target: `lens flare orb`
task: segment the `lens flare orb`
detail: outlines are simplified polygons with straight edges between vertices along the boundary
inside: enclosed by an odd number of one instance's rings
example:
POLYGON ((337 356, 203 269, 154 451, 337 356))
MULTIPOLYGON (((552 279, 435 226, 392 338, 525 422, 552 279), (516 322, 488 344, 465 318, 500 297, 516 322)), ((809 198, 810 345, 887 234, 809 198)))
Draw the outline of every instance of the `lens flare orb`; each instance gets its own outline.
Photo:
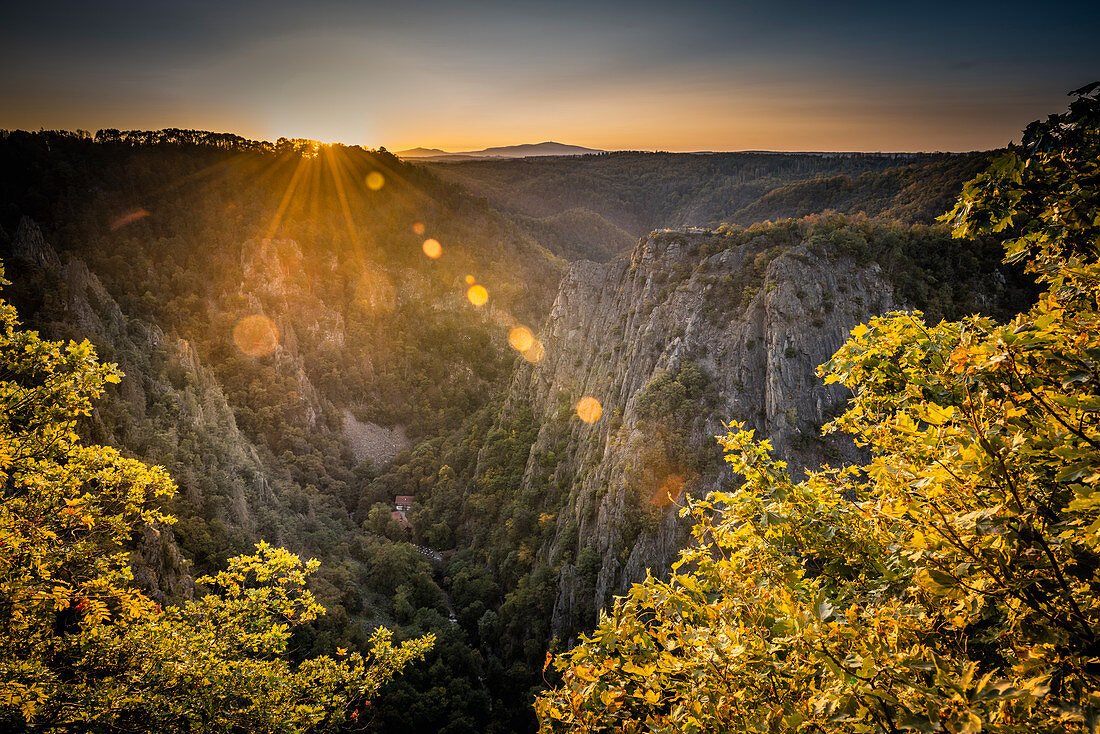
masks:
POLYGON ((678 504, 684 492, 684 481, 683 477, 677 474, 672 474, 666 478, 654 493, 651 499, 652 503, 659 507, 665 507, 671 504, 678 504))
POLYGON ((593 424, 602 416, 602 407, 599 401, 593 397, 589 396, 585 396, 577 403, 576 412, 579 418, 586 423, 593 424))
POLYGON ((540 362, 545 357, 545 350, 541 341, 535 338, 529 348, 521 353, 524 359, 533 364, 540 362))
POLYGON ((237 347, 244 353, 253 357, 262 357, 271 354, 279 345, 279 331, 273 321, 265 316, 257 314, 244 317, 235 326, 233 332, 233 340, 237 347))
POLYGON ((467 292, 467 297, 470 303, 479 307, 485 304, 488 299, 488 292, 482 285, 472 285, 467 292))
POLYGON ((533 334, 527 327, 521 326, 515 326, 509 332, 508 339, 510 346, 514 349, 520 352, 526 352, 531 348, 535 340, 533 334))
POLYGON ((365 180, 366 186, 373 191, 377 191, 384 187, 385 182, 385 178, 383 174, 377 171, 373 171, 368 173, 365 180))
POLYGON ((145 208, 140 208, 113 220, 110 226, 111 231, 116 230, 133 222, 149 216, 149 212, 145 208))
POLYGON ((440 257, 442 253, 442 248, 440 243, 434 239, 430 238, 423 241, 422 250, 426 256, 432 259, 436 259, 440 257))

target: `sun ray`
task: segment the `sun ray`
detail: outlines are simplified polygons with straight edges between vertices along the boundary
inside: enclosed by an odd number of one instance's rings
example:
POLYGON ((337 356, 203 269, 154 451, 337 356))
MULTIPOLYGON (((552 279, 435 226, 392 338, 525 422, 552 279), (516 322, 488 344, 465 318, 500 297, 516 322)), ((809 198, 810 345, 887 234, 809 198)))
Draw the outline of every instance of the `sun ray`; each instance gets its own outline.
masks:
POLYGON ((305 157, 299 159, 298 163, 292 175, 271 223, 265 235, 265 239, 269 239, 274 236, 291 201, 294 193, 307 166, 305 157))
POLYGON ((344 184, 342 178, 346 173, 340 160, 340 155, 336 152, 334 147, 329 146, 325 148, 325 161, 328 165, 329 170, 347 227, 351 243, 354 247, 359 240, 344 184))
POLYGON ((309 216, 312 221, 321 221, 322 205, 323 181, 321 167, 316 158, 309 158, 309 170, 311 174, 309 181, 309 187, 307 193, 306 201, 309 206, 309 216))
POLYGON ((386 164, 384 154, 378 154, 364 151, 364 161, 370 168, 363 167, 357 172, 363 180, 372 170, 381 173, 384 179, 387 188, 395 183, 412 193, 421 201, 431 200, 433 198, 408 179, 404 177, 394 168, 386 164))
MULTIPOLYGON (((243 163, 250 163, 257 167, 254 153, 250 151, 242 151, 232 155, 226 159, 202 168, 197 171, 178 178, 161 186, 149 189, 145 197, 147 202, 151 199, 166 194, 182 187, 189 183, 227 170, 236 165, 243 163)), ((146 211, 146 217, 150 214, 144 207, 135 205, 125 214, 121 214, 112 220, 111 229, 117 229, 119 222, 133 212, 146 211)), ((134 220, 128 219, 124 224, 134 220)))
POLYGON ((250 163, 255 161, 255 153, 251 151, 243 151, 234 154, 223 160, 186 175, 161 187, 152 190, 150 195, 158 195, 170 192, 190 182, 195 181, 242 163, 250 163))

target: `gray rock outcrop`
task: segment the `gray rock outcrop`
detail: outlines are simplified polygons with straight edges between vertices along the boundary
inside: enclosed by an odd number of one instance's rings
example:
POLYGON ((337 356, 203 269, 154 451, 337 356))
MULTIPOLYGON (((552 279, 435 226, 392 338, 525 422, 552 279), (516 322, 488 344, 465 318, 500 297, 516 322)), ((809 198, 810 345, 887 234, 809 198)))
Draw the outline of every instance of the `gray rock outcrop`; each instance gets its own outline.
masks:
MULTIPOLYGON (((742 422, 799 469, 856 457, 855 447, 841 438, 820 439, 818 429, 846 403, 844 388, 824 385, 815 370, 843 344, 854 325, 896 307, 894 292, 878 266, 829 257, 802 244, 780 247, 762 238, 732 246, 717 232, 665 230, 641 240, 630 257, 603 264, 576 262, 568 272, 540 337, 545 346, 545 359, 519 368, 512 381, 506 409, 529 406, 540 429, 527 461, 522 490, 566 484, 568 493, 557 514, 555 533, 539 550, 539 560, 557 569, 559 582, 552 626, 557 634, 592 626, 595 612, 651 570, 663 573, 686 541, 691 522, 677 513, 684 492, 699 496, 729 480, 714 438, 732 422, 742 422), (661 375, 683 375, 689 366, 696 382, 701 374, 707 383, 676 410, 668 410, 668 396, 658 394, 661 375), (578 419, 571 409, 585 395, 599 400, 602 417, 591 425, 578 419)), ((683 388, 666 379, 672 398, 683 388)))

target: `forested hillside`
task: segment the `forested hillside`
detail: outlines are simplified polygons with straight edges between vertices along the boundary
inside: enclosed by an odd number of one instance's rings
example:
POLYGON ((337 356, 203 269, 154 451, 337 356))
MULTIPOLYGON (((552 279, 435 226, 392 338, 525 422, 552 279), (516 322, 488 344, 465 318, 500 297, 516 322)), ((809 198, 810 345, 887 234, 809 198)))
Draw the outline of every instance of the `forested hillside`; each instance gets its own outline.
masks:
POLYGON ((433 702, 424 709, 462 728, 463 711, 484 724, 490 704, 480 677, 484 672, 449 619, 448 603, 431 562, 411 547, 360 527, 370 509, 361 492, 381 466, 412 445, 463 427, 506 383, 514 354, 505 337, 516 323, 536 325, 549 307, 562 265, 514 226, 467 195, 380 151, 317 147, 305 142, 263 145, 228 136, 170 131, 158 134, 99 134, 96 140, 65 133, 11 134, 0 140, 2 246, 12 285, 5 291, 31 326, 54 338, 91 339, 105 360, 117 362, 126 375, 85 423, 84 434, 167 468, 181 488, 167 508, 179 519, 173 528, 149 529, 139 540, 138 578, 163 603, 190 596, 194 576, 215 570, 262 538, 325 561, 312 584, 329 613, 297 634, 293 647, 302 656, 343 647, 366 651, 373 625, 403 625, 402 640, 436 628, 440 639, 421 678, 454 690, 455 709, 433 702), (489 297, 482 307, 468 301, 469 276, 489 297), (429 239, 439 243, 433 259, 422 245, 429 239), (442 658, 445 672, 427 673, 442 658))
POLYGON ((693 542, 682 551, 667 579, 651 576, 618 597, 593 632, 557 661, 562 684, 539 699, 540 732, 778 731, 1024 733, 1097 730, 1100 689, 1100 409, 1100 93, 1098 81, 1076 91, 1069 111, 1029 125, 1021 140, 967 185, 949 215, 955 237, 1000 236, 1006 262, 1023 264, 1045 289, 1028 309, 1002 322, 978 314, 946 321, 909 309, 866 320, 818 372, 826 385, 850 391, 825 433, 849 432, 868 453, 856 463, 833 464, 800 476, 769 428, 753 421, 734 422, 719 440, 738 482, 684 506, 679 515, 693 524, 693 542))
POLYGON ((980 311, 1011 315, 1035 295, 1027 277, 997 262, 998 246, 990 240, 959 242, 937 227, 898 228, 864 219, 829 215, 744 228, 656 233, 642 240, 629 257, 608 264, 574 263, 541 334, 546 358, 517 366, 497 418, 487 414, 471 436, 438 440, 367 487, 381 500, 383 488, 418 495, 416 536, 431 544, 460 550, 462 582, 454 576, 457 615, 486 650, 537 669, 544 653, 594 625, 599 611, 648 573, 665 570, 687 538, 688 525, 675 511, 689 497, 700 497, 732 480, 712 439, 735 419, 753 427, 799 469, 863 456, 846 438, 819 436, 820 427, 844 408, 845 393, 823 385, 814 370, 844 343, 848 330, 870 317, 900 307, 920 307, 942 319, 980 311), (591 398, 600 406, 597 418, 589 423, 578 405, 591 398), (472 568, 492 570, 480 583, 465 586, 472 568), (485 436, 482 450, 473 452, 477 435, 485 436))
POLYGON ((647 573, 663 574, 688 536, 675 505, 729 480, 712 437, 735 419, 766 433, 799 468, 861 455, 846 439, 819 439, 817 429, 843 407, 842 395, 813 375, 856 323, 898 306, 919 307, 935 317, 1013 313, 1034 297, 1026 278, 999 263, 996 244, 987 238, 957 242, 928 221, 982 157, 929 157, 633 154, 477 164, 484 182, 464 177, 465 167, 405 164, 384 151, 283 140, 267 143, 196 131, 4 133, 0 140, 0 248, 9 281, 4 295, 45 338, 88 340, 126 375, 80 424, 81 436, 166 468, 180 489, 163 507, 179 519, 172 527, 152 524, 128 540, 138 584, 162 605, 179 604, 206 591, 194 581, 265 540, 323 562, 309 583, 328 614, 296 628, 289 647, 295 660, 346 650, 368 653, 374 628, 385 623, 400 642, 434 634, 433 651, 384 688, 357 724, 381 731, 531 731, 547 650, 562 651, 596 623, 600 608, 647 573), (407 513, 394 515, 398 495, 414 498, 407 513))
POLYGON ((552 158, 426 164, 434 173, 486 198, 492 206, 513 214, 519 223, 548 237, 547 243, 563 254, 604 262, 627 249, 622 243, 655 229, 732 223, 745 226, 832 210, 911 223, 929 224, 949 207, 965 182, 983 168, 988 155, 711 153, 691 154, 616 152, 570 159, 552 158))

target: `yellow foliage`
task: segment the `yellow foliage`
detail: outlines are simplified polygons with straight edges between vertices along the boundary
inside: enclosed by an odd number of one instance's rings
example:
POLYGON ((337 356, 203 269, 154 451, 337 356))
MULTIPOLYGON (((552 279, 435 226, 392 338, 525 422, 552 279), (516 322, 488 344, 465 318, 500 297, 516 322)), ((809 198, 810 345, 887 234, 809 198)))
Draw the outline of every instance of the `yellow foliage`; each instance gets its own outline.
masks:
POLYGON ((1004 232, 1008 260, 1023 261, 1050 289, 1030 311, 1003 325, 976 316, 957 323, 925 324, 920 313, 894 313, 862 324, 822 371, 826 383, 843 383, 855 394, 847 412, 826 428, 851 434, 874 455, 866 466, 820 470, 795 483, 768 444, 736 424, 719 441, 743 485, 689 504, 695 543, 683 552, 668 581, 650 578, 616 601, 594 632, 556 661, 562 684, 537 699, 541 732, 981 732, 1097 731, 1100 721, 1100 241, 1100 83, 1082 90, 1069 113, 1029 127, 1021 149, 1013 149, 967 186, 952 216, 959 234, 1004 232), (616 695, 653 666, 642 695, 616 695))
POLYGON ((82 444, 76 432, 76 420, 89 414, 104 385, 120 380, 116 366, 99 364, 89 342, 63 344, 41 340, 36 333, 19 330, 13 308, 0 300, 0 730, 69 731, 97 730, 218 731, 296 731, 333 729, 341 724, 350 705, 365 701, 409 661, 421 656, 432 644, 431 636, 394 646, 385 629, 375 631, 369 656, 352 653, 339 661, 319 657, 293 667, 285 657, 290 627, 324 613, 304 584, 318 562, 303 563, 287 551, 260 544, 256 555, 231 559, 228 571, 203 580, 219 593, 166 610, 133 588, 126 546, 143 525, 174 522, 157 505, 175 489, 165 470, 126 458, 113 448, 82 444))

